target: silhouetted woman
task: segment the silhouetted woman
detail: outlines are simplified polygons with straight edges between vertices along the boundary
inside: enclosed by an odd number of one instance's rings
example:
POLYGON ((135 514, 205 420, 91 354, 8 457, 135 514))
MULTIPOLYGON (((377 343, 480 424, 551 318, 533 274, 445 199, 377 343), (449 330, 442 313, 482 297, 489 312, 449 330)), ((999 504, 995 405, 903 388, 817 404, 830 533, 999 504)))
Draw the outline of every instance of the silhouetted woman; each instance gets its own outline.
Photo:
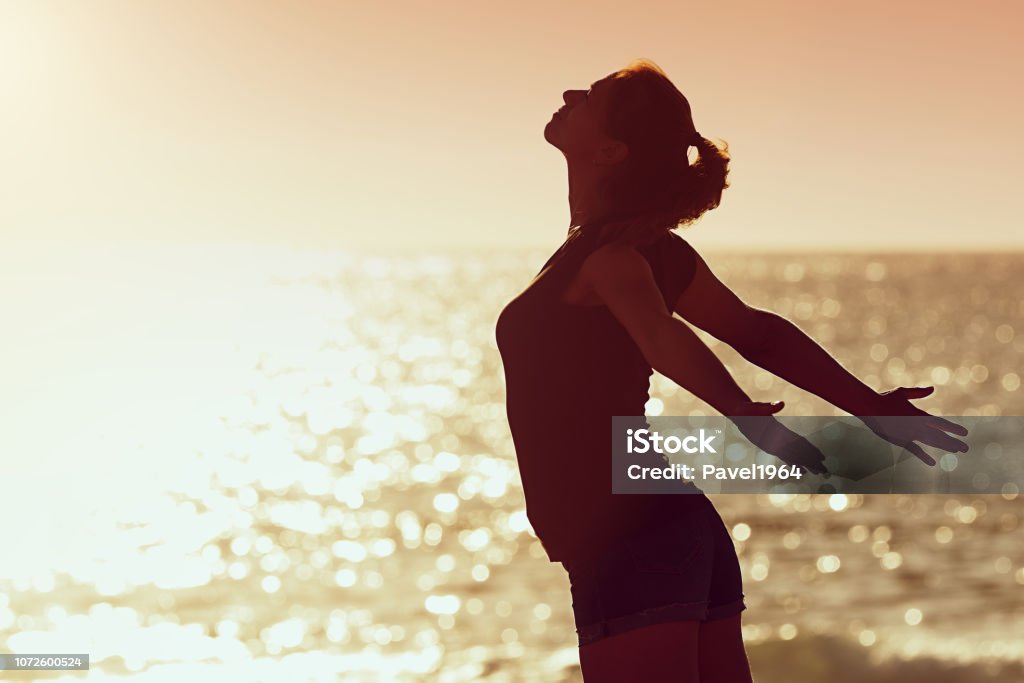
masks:
MULTIPOLYGON (((719 204, 729 168, 727 152, 696 132, 687 100, 655 64, 642 59, 593 83, 590 89, 565 91, 564 103, 544 129, 545 139, 563 153, 568 163, 570 226, 568 237, 525 290, 505 307, 497 322, 497 339, 505 370, 508 417, 524 487, 528 516, 551 561, 560 561, 568 571, 583 674, 586 681, 659 681, 750 682, 739 616, 744 607, 740 567, 728 530, 705 495, 611 495, 611 416, 643 416, 653 367, 727 416, 771 415, 783 405, 752 402, 706 345, 673 312, 735 348, 744 358, 858 416, 926 415, 908 401, 929 394, 932 388, 899 389, 881 394, 862 383, 792 323, 773 313, 748 307, 720 282, 690 245, 670 230, 693 221, 719 204), (688 147, 696 147, 696 161, 689 162, 688 147)), ((780 426, 758 447, 781 456, 782 443, 807 470, 822 471, 820 453, 805 440, 780 426)), ((964 444, 944 432, 961 429, 936 417, 933 430, 912 438, 953 451, 964 444)), ((872 417, 875 433, 933 462, 910 437, 872 417)))

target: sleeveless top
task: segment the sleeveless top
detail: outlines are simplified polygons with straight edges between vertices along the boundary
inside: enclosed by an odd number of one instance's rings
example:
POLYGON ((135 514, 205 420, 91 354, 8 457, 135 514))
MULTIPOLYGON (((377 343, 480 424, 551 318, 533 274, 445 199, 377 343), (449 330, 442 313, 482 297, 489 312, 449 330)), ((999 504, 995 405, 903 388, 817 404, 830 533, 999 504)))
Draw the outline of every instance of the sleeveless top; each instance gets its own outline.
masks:
MULTIPOLYGON (((526 289, 505 306, 497 320, 496 339, 503 363, 506 389, 506 409, 525 494, 527 515, 551 562, 598 557, 639 526, 653 523, 668 515, 685 514, 701 502, 702 493, 638 495, 611 494, 611 417, 644 415, 652 369, 624 327, 604 305, 591 306, 561 302, 560 297, 587 256, 600 246, 599 230, 578 230, 551 256, 526 289)), ((659 239, 636 250, 648 261, 667 308, 671 311, 679 295, 692 281, 696 264, 694 249, 677 234, 667 231, 659 239)))

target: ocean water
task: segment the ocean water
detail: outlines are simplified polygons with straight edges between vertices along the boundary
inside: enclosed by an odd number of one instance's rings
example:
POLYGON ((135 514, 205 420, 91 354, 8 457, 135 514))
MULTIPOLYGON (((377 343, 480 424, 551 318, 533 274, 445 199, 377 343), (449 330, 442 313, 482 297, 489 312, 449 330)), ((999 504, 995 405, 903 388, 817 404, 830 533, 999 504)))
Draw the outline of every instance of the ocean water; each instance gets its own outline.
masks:
MULTIPOLYGON (((85 652, 93 659, 89 673, 4 672, 7 680, 182 681, 580 681, 567 581, 559 565, 548 563, 527 522, 503 401, 502 374, 492 329, 500 308, 527 283, 548 254, 535 251, 375 255, 244 246, 67 246, 34 244, 7 250, 0 259, 3 300, 0 509, 5 544, 0 559, 0 650, 10 652, 85 652)), ((758 682, 799 680, 935 682, 1024 681, 1024 506, 1017 496, 762 496, 713 496, 739 552, 745 583, 744 635, 758 682)), ((922 407, 944 415, 1024 415, 1020 360, 1024 349, 1024 255, 878 254, 708 254, 708 263, 750 303, 788 315, 872 386, 935 385, 922 407)), ((788 415, 830 415, 833 408, 746 363, 733 352, 709 340, 756 400, 786 400, 788 415)), ((683 415, 709 408, 656 375, 648 414, 683 415)))

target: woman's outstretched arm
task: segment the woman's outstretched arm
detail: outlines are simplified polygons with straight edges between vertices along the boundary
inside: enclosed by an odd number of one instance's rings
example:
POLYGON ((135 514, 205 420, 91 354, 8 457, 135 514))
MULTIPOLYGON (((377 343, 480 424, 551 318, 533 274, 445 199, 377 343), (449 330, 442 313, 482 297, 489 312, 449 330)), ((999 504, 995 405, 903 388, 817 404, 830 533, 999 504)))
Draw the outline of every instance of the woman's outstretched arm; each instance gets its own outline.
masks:
MULTIPOLYGON (((915 440, 950 451, 965 451, 965 445, 945 432, 967 435, 965 429, 946 420, 932 416, 912 405, 909 401, 931 393, 930 388, 912 389, 901 388, 891 392, 879 393, 863 383, 795 324, 776 313, 749 307, 715 276, 701 257, 696 256, 696 272, 692 283, 678 298, 673 310, 685 319, 736 349, 745 359, 857 416, 904 416, 931 417, 933 427, 915 440)), ((935 462, 914 444, 899 443, 930 464, 935 462)), ((891 435, 877 428, 879 422, 867 422, 879 435, 892 441, 891 435)))
POLYGON ((761 449, 786 461, 820 473, 825 471, 822 453, 803 437, 793 432, 770 416, 783 407, 781 401, 772 404, 752 402, 719 359, 685 322, 675 318, 666 306, 647 261, 633 248, 606 246, 598 250, 585 261, 582 268, 583 279, 628 332, 652 367, 706 402, 723 415, 731 418, 743 434, 761 449))
POLYGON ((674 318, 666 306, 647 262, 639 253, 628 247, 607 247, 598 250, 584 262, 581 273, 583 281, 598 296, 627 331, 651 366, 725 415, 737 414, 736 410, 752 402, 750 397, 736 382, 728 370, 706 344, 682 321, 674 318))
POLYGON ((696 258, 696 272, 690 285, 680 295, 673 308, 680 316, 731 346, 744 358, 770 372, 854 415, 872 415, 879 406, 879 394, 848 371, 823 348, 791 321, 773 312, 750 307, 715 276, 699 254, 696 258))

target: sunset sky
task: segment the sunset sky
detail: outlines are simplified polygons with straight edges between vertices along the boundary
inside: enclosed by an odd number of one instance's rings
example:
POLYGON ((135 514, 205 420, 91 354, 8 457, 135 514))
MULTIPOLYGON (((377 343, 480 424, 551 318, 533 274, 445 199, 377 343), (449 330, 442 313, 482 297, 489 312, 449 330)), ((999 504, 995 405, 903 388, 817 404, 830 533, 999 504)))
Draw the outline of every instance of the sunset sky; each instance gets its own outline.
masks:
POLYGON ((540 134, 565 89, 582 87, 640 56, 657 61, 690 99, 699 131, 728 141, 734 158, 732 183, 721 206, 686 235, 694 244, 719 248, 992 249, 1024 247, 1021 165, 1024 154, 1024 41, 1020 41, 1024 4, 1014 0, 869 2, 479 2, 62 2, 5 0, 0 5, 0 228, 8 238, 282 243, 315 247, 550 246, 562 239, 568 218, 564 161, 540 134))

